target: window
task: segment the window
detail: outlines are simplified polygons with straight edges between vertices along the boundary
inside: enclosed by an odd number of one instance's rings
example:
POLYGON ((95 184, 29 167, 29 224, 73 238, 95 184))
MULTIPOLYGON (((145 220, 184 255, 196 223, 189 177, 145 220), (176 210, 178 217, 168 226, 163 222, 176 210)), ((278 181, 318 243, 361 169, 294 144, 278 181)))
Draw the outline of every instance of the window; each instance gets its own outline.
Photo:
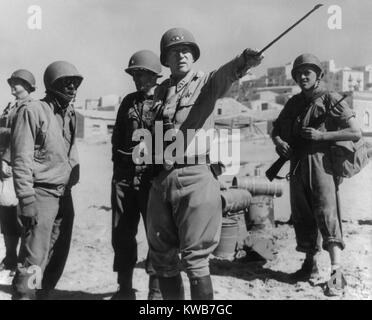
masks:
POLYGON ((365 111, 364 116, 364 125, 367 127, 371 126, 370 125, 370 115, 368 111, 365 111))

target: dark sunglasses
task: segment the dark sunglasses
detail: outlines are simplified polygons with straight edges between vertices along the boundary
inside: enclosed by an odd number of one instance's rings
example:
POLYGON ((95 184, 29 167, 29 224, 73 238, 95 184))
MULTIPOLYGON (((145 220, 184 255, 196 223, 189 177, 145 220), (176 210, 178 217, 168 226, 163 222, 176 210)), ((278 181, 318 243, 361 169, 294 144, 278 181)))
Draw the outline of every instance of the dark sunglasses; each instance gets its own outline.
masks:
POLYGON ((64 77, 59 80, 61 86, 64 87, 68 87, 72 85, 76 88, 80 85, 81 81, 81 79, 74 77, 64 77))

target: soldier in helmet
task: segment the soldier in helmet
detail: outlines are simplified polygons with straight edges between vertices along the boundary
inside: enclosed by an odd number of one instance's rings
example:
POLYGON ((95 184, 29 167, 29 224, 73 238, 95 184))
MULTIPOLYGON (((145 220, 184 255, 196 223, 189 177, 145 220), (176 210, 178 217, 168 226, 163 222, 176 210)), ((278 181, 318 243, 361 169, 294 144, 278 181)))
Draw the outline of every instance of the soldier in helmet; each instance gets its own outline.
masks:
MULTIPOLYGON (((133 54, 129 61, 128 67, 125 71, 133 78, 137 91, 126 96, 120 105, 112 137, 112 157, 114 168, 112 183, 112 194, 111 198, 113 215, 112 222, 112 244, 115 252, 114 263, 114 269, 118 274, 119 289, 112 299, 135 300, 135 294, 132 284, 133 273, 137 258, 137 244, 135 240, 141 213, 146 227, 146 209, 149 191, 151 184, 151 168, 145 165, 136 165, 132 158, 133 151, 138 142, 132 140, 133 133, 138 129, 145 129, 150 130, 152 125, 152 114, 150 108, 152 104, 154 91, 161 72, 161 66, 159 58, 156 54, 148 50, 142 50, 133 54)), ((148 300, 161 299, 158 280, 149 260, 146 264, 146 271, 150 275, 148 300)))
POLYGON ((72 104, 83 78, 74 65, 65 61, 56 61, 48 66, 44 74, 44 82, 46 90, 46 96, 42 100, 32 101, 19 109, 15 122, 12 128, 11 153, 15 189, 20 205, 20 219, 24 229, 20 256, 21 264, 18 268, 13 283, 14 292, 13 299, 21 299, 48 298, 50 292, 56 285, 61 276, 67 259, 71 239, 74 211, 71 194, 71 188, 78 182, 79 176, 78 154, 75 141, 76 129, 76 115, 72 104))
MULTIPOLYGON (((9 103, 0 118, 0 140, 1 174, 1 179, 11 178, 12 174, 12 169, 10 165, 11 160, 10 153, 10 138, 11 128, 19 108, 33 100, 30 94, 35 90, 35 79, 33 75, 29 70, 19 69, 12 73, 8 81, 12 94, 15 98, 15 103, 9 103)), ((12 206, 8 207, 4 206, 0 206, 0 224, 5 243, 6 255, 0 264, 0 271, 5 270, 11 270, 11 275, 14 275, 17 264, 18 255, 17 254, 17 248, 20 236, 21 229, 17 219, 17 206, 12 206)))
POLYGON ((288 101, 275 122, 272 133, 272 137, 277 153, 290 159, 290 198, 292 214, 297 244, 297 250, 306 254, 303 265, 298 271, 291 275, 294 280, 307 280, 312 281, 318 279, 317 253, 320 249, 317 239, 319 229, 323 240, 323 248, 329 252, 331 263, 331 280, 337 276, 339 286, 331 285, 332 281, 327 282, 326 294, 335 295, 341 292, 345 284, 340 268, 340 254, 345 245, 342 236, 340 205, 338 192, 339 180, 333 173, 331 168, 325 164, 329 163, 329 145, 330 141, 347 140, 358 140, 361 136, 361 131, 358 125, 354 114, 345 101, 337 104, 340 99, 340 95, 325 89, 321 81, 323 70, 319 59, 311 54, 302 54, 293 62, 292 77, 301 89, 301 93, 294 96, 288 101))
MULTIPOLYGON (((165 128, 173 127, 179 130, 175 137, 175 142, 188 141, 187 145, 183 145, 175 158, 166 156, 160 149, 160 156, 155 149, 155 162, 164 161, 154 179, 149 198, 148 209, 148 235, 150 247, 150 258, 159 277, 161 292, 164 299, 184 299, 184 291, 180 270, 178 253, 181 253, 181 261, 189 279, 192 299, 213 299, 213 291, 209 268, 208 257, 218 245, 221 227, 222 213, 219 182, 214 178, 209 167, 209 159, 210 144, 206 141, 205 149, 186 148, 193 143, 195 136, 191 136, 189 141, 188 131, 201 132, 214 128, 214 109, 216 100, 222 97, 231 87, 234 81, 245 75, 248 69, 258 65, 262 58, 257 51, 246 49, 238 56, 215 71, 210 73, 195 71, 193 66, 200 56, 200 50, 192 34, 183 28, 174 28, 167 31, 161 39, 161 63, 170 69, 171 76, 160 85, 155 92, 153 109, 156 121, 162 121, 165 128)), ((164 138, 157 136, 155 131, 155 144, 164 138)))

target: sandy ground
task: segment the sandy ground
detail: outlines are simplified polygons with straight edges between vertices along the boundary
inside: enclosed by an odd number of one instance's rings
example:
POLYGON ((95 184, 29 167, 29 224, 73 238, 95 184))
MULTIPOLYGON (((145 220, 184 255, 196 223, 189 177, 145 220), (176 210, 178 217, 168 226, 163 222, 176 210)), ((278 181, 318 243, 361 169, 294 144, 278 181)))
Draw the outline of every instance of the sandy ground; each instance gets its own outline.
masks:
MULTIPOLYGON (((112 166, 110 159, 110 144, 102 139, 101 143, 90 141, 79 141, 79 147, 81 162, 81 181, 73 190, 76 215, 70 254, 64 273, 52 298, 59 299, 94 300, 107 299, 117 290, 116 277, 112 270, 113 253, 110 242, 111 232, 110 183, 112 166)), ((286 223, 290 214, 288 199, 288 186, 285 185, 283 196, 275 200, 275 218, 278 222, 273 234, 278 250, 275 260, 267 262, 255 262, 241 261, 233 262, 211 258, 211 270, 214 288, 215 298, 223 300, 274 299, 329 299, 323 294, 322 283, 314 286, 304 282, 290 284, 287 275, 299 269, 304 255, 295 251, 294 229, 286 223)), ((343 299, 372 299, 372 163, 362 173, 342 183, 341 192, 343 209, 344 233, 346 248, 343 254, 343 262, 344 270, 349 286, 343 299)), ((243 161, 249 161, 244 170, 250 172, 254 170, 254 166, 260 163, 267 164, 276 158, 271 142, 258 141, 254 143, 245 143, 242 147, 243 161)), ((142 221, 137 235, 139 260, 134 272, 134 284, 138 299, 146 299, 148 278, 144 269, 144 261, 147 251, 147 246, 142 221)), ((0 300, 10 299, 11 279, 5 271, 0 276, 0 300)), ((326 252, 322 252, 320 264, 322 275, 326 281, 329 274, 329 259, 326 252)), ((186 299, 190 298, 187 277, 183 272, 186 288, 186 299)), ((0 238, 0 258, 4 255, 3 242, 0 238)))

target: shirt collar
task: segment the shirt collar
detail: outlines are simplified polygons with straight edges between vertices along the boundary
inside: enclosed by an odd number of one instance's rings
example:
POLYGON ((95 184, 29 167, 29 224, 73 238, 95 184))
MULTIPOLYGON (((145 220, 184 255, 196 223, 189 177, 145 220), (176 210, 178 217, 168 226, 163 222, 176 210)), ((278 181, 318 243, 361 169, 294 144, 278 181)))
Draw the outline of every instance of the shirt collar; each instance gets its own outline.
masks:
POLYGON ((71 103, 65 108, 63 108, 55 97, 48 95, 43 99, 43 100, 49 104, 51 106, 54 113, 54 114, 58 114, 62 116, 63 117, 67 114, 71 116, 72 115, 74 114, 74 110, 71 103))
POLYGON ((312 94, 310 97, 306 97, 304 93, 302 91, 302 96, 303 96, 305 101, 310 102, 310 103, 315 101, 315 100, 323 95, 327 91, 324 84, 321 82, 320 82, 317 87, 313 90, 312 94))
POLYGON ((172 86, 176 86, 176 93, 180 92, 185 86, 187 84, 194 78, 195 74, 196 73, 192 70, 191 70, 184 76, 186 77, 182 78, 177 84, 175 81, 172 77, 171 75, 170 80, 170 85, 172 86))
POLYGON ((30 96, 27 96, 27 97, 23 99, 17 100, 15 105, 20 106, 25 104, 33 100, 32 99, 30 96))

